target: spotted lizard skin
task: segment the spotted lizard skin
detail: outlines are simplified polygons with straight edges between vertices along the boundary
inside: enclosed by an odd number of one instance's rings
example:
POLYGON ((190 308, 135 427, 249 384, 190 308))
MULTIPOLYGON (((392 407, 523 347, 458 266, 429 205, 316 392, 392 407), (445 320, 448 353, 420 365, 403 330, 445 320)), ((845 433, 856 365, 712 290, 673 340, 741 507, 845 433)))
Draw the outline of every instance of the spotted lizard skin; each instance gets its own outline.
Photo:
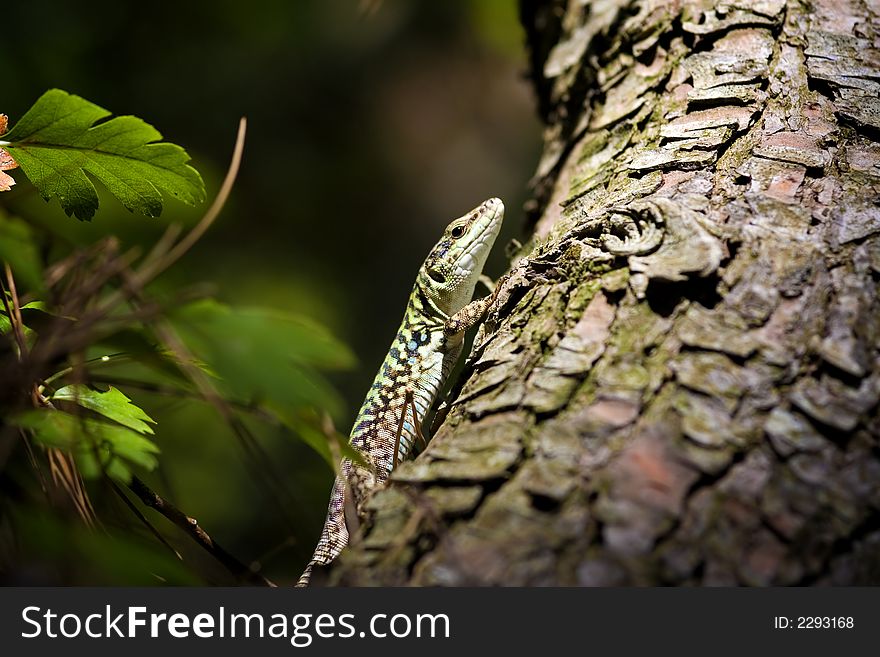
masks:
POLYGON ((369 468, 361 467, 344 458, 332 490, 326 521, 316 551, 296 586, 308 586, 313 566, 331 563, 348 543, 349 534, 346 522, 346 495, 352 495, 349 506, 361 514, 365 500, 373 490, 385 483, 396 464, 406 459, 421 431, 422 422, 461 352, 464 332, 479 321, 495 298, 495 293, 475 301, 470 301, 486 260, 502 224, 505 206, 498 198, 492 198, 448 226, 420 269, 399 330, 356 418, 349 442, 364 458, 369 468))

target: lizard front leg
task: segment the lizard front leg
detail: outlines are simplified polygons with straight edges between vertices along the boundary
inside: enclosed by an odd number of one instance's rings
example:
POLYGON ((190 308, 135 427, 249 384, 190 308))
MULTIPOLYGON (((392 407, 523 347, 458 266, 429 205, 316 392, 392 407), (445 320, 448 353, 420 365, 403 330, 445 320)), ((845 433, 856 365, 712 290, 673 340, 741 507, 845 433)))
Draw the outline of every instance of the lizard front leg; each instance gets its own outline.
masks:
POLYGON ((449 344, 455 344, 460 341, 467 330, 477 324, 496 301, 502 286, 508 275, 506 275, 497 281, 492 290, 491 294, 471 302, 462 309, 450 317, 444 324, 444 336, 449 344))

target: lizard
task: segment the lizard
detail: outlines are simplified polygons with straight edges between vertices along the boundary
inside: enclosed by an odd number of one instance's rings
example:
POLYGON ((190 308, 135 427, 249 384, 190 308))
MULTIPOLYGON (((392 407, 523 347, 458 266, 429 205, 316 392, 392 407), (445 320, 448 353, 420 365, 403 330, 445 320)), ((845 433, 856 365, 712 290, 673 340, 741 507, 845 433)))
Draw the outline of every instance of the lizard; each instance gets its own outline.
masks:
POLYGON ((325 524, 313 556, 296 586, 308 586, 313 566, 330 564, 348 543, 349 534, 346 518, 346 503, 361 516, 364 502, 372 491, 384 484, 397 464, 408 457, 416 438, 423 440, 421 425, 461 352, 465 332, 479 321, 496 299, 500 284, 489 295, 472 301, 476 285, 503 221, 504 205, 500 199, 492 197, 468 213, 451 222, 420 268, 399 329, 355 420, 350 436, 350 445, 364 457, 367 468, 343 458, 333 486, 325 524))

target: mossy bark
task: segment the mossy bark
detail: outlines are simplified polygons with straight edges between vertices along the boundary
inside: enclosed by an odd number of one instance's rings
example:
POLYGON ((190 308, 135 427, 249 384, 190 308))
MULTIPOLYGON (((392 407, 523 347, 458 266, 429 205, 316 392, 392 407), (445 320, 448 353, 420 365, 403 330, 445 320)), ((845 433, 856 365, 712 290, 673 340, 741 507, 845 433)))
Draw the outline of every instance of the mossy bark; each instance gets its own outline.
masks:
POLYGON ((394 473, 390 485, 372 498, 368 521, 329 579, 351 585, 880 584, 880 131, 880 27, 875 7, 862 0, 617 0, 524 2, 521 8, 530 48, 532 75, 547 133, 530 212, 534 238, 514 259, 499 306, 479 332, 449 413, 423 454, 394 473))

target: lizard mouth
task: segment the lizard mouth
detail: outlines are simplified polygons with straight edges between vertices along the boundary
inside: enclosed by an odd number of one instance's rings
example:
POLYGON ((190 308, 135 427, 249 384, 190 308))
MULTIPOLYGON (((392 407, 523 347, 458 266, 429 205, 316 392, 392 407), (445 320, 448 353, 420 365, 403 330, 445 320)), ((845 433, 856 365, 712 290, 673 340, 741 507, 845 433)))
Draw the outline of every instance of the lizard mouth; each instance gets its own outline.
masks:
POLYGON ((504 212, 503 202, 497 198, 491 198, 484 202, 477 210, 479 214, 478 222, 484 222, 482 229, 464 249, 462 256, 457 260, 456 265, 457 274, 466 276, 483 266, 499 231, 504 212))

